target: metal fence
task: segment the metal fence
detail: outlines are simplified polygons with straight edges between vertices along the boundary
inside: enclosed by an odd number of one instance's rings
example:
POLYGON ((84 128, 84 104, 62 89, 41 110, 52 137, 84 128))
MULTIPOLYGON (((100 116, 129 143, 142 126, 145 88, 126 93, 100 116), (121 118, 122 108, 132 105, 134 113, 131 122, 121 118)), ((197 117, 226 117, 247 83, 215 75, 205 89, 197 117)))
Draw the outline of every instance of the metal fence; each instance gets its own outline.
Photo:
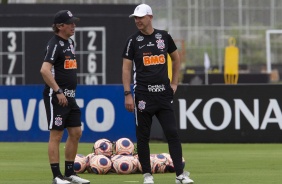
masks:
MULTIPOLYGON (((224 50, 228 43, 229 37, 234 37, 240 52, 239 61, 241 65, 253 66, 266 64, 266 53, 265 32, 269 29, 277 29, 282 28, 282 0, 24 0, 9 0, 9 3, 69 3, 92 4, 96 3, 109 4, 134 4, 147 3, 152 7, 154 15, 154 27, 156 28, 168 30, 176 41, 181 54, 181 59, 184 66, 204 66, 204 52, 208 53, 211 63, 221 69, 224 62, 224 50)), ((280 55, 281 42, 280 35, 276 36, 271 39, 272 49, 272 63, 282 63, 280 55)))

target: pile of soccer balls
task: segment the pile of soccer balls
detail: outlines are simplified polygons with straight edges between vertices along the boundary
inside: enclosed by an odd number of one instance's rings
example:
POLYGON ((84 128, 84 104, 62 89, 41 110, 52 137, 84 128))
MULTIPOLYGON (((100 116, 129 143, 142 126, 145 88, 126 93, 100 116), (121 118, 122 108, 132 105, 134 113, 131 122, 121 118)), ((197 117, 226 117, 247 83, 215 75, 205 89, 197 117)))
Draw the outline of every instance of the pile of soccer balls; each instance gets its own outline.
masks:
MULTIPOLYGON (((130 139, 126 138, 119 138, 116 142, 112 142, 104 138, 96 141, 93 146, 93 152, 87 155, 77 154, 75 160, 74 164, 74 168, 75 172, 80 173, 84 173, 86 170, 88 173, 101 174, 106 174, 110 172, 120 174, 130 174, 140 172, 142 172, 142 168, 139 161, 137 152, 133 143, 130 139)), ((166 153, 162 153, 160 154, 151 154, 150 157, 152 173, 157 173, 174 172, 174 166, 170 154, 166 153)), ((185 161, 183 157, 183 169, 185 165, 185 161)))

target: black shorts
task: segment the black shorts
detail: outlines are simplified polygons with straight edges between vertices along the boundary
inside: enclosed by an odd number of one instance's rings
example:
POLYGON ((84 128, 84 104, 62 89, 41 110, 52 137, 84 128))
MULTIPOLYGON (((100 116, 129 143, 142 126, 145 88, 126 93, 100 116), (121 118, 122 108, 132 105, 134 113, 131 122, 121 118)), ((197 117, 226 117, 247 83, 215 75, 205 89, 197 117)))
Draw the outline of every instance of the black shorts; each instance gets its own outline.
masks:
POLYGON ((149 95, 145 94, 135 93, 135 108, 136 128, 137 138, 141 138, 141 139, 145 137, 147 138, 150 136, 150 132, 152 123, 152 118, 154 115, 157 117, 166 137, 175 136, 177 135, 176 122, 174 114, 173 99, 173 91, 170 87, 166 92, 158 94, 159 95, 149 95))
POLYGON ((58 100, 57 97, 52 97, 44 95, 44 101, 46 112, 47 119, 48 123, 48 129, 51 130, 51 129, 58 130, 64 130, 64 128, 69 127, 77 127, 81 126, 81 112, 79 107, 76 102, 75 98, 69 98, 67 97, 68 102, 68 106, 64 107, 58 104, 58 100))

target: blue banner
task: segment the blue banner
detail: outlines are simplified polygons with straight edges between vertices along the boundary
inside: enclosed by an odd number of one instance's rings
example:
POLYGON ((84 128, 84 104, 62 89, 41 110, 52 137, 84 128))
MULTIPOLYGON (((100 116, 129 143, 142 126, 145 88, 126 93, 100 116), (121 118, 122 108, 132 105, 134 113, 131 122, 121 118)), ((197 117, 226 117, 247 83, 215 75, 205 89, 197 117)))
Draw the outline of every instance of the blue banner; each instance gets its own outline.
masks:
MULTIPOLYGON (((282 143, 282 108, 281 95, 282 85, 201 85, 197 86, 185 85, 179 85, 176 93, 174 97, 174 104, 177 123, 177 127, 181 141, 197 143, 201 142, 218 143, 282 143)), ((76 99, 82 113, 81 119, 83 132, 80 142, 88 142, 92 143, 101 138, 106 138, 111 141, 115 141, 122 137, 127 137, 136 143, 134 114, 126 111, 124 107, 124 97, 122 85, 79 85, 76 92, 76 99)), ((42 97, 44 85, 29 85, 27 86, 0 86, 0 142, 47 142, 49 138, 49 134, 44 103, 42 97)), ((159 123, 153 123, 151 135, 155 138, 164 138, 161 126, 154 127, 159 123)), ((65 130, 63 140, 66 141, 67 133, 65 130)))
MULTIPOLYGON (((79 142, 94 142, 101 138, 106 138, 111 141, 115 141, 122 137, 127 137, 136 143, 135 132, 134 114, 126 111, 124 107, 124 98, 122 85, 97 85, 93 86, 79 85, 76 92, 76 99, 82 113, 81 117, 83 134, 79 142)), ((44 103, 42 98, 42 94, 44 87, 43 85, 31 85, 27 86, 0 86, 0 142, 21 142, 25 141, 30 142, 47 142, 49 139, 49 134, 44 103)), ((67 133, 65 130, 63 140, 66 141, 67 133)))

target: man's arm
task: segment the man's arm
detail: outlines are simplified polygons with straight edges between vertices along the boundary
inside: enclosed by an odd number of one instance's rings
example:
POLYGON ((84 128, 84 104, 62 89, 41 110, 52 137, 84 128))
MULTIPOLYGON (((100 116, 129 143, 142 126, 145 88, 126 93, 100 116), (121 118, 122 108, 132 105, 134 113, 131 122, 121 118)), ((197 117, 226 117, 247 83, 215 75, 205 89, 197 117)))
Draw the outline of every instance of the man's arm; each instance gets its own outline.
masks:
POLYGON ((60 88, 59 87, 54 78, 51 72, 52 64, 48 62, 43 62, 40 72, 43 78, 43 79, 47 85, 53 89, 55 91, 56 91, 60 88))
POLYGON ((177 90, 178 81, 180 69, 181 62, 180 64, 180 58, 177 50, 175 50, 175 51, 169 54, 171 58, 172 62, 172 73, 171 86, 174 92, 177 90))
MULTIPOLYGON (((124 90, 125 91, 131 91, 130 85, 131 83, 131 77, 132 65, 132 61, 128 59, 124 58, 123 58, 122 75, 122 79, 124 90)), ((134 110, 134 103, 133 98, 131 94, 125 96, 125 107, 129 112, 133 112, 134 110)))
POLYGON ((122 75, 122 80, 124 88, 124 91, 130 91, 131 77, 132 65, 132 61, 128 59, 124 58, 123 59, 122 75))
MULTIPOLYGON (((43 62, 40 72, 43 78, 43 79, 48 86, 52 88, 56 93, 60 87, 59 87, 54 78, 51 72, 52 64, 48 62, 43 62)), ((68 102, 64 94, 64 93, 60 94, 57 94, 58 102, 59 100, 59 105, 66 106, 68 105, 68 102)))

